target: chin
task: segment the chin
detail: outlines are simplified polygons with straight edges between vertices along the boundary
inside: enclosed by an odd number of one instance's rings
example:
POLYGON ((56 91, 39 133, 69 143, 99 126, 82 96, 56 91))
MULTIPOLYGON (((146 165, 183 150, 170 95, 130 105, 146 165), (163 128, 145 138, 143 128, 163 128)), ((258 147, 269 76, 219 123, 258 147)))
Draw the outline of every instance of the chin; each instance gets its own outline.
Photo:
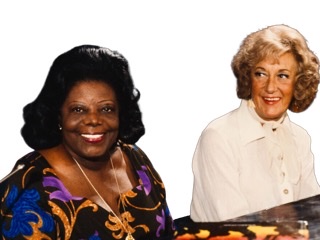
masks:
POLYGON ((103 151, 105 152, 83 152, 83 154, 82 154, 84 158, 93 159, 98 159, 107 158, 105 157, 109 156, 107 151, 103 151))
POLYGON ((282 113, 281 115, 268 115, 263 119, 270 121, 276 121, 282 117, 282 113))

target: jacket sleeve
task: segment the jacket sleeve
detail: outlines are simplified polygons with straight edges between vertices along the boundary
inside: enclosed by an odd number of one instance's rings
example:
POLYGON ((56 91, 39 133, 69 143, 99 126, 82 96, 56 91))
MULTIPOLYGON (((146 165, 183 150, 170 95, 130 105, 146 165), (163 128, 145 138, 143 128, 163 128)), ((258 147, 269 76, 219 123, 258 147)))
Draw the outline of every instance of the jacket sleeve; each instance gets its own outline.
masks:
POLYGON ((248 204, 240 188, 238 164, 239 157, 229 142, 228 137, 211 128, 207 128, 203 132, 198 142, 193 158, 193 168, 194 180, 193 193, 191 207, 191 217, 193 221, 204 222, 221 221, 236 217, 244 213, 248 212, 248 204))
POLYGON ((320 188, 315 174, 314 163, 314 158, 313 154, 311 150, 311 139, 309 135, 306 131, 303 131, 302 134, 299 134, 300 162, 301 160, 301 182, 300 186, 302 186, 300 190, 298 198, 301 199, 320 194, 320 188))

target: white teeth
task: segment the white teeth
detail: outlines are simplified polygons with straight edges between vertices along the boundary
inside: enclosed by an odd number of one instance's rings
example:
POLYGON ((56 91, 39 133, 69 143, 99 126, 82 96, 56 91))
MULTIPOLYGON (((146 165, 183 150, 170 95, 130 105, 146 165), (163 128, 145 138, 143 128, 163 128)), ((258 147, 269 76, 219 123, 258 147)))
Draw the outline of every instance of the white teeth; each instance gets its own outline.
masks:
POLYGON ((103 136, 103 134, 82 134, 80 135, 86 138, 95 139, 97 139, 103 136))
POLYGON ((264 98, 265 100, 272 101, 277 101, 281 98, 275 98, 277 97, 273 98, 264 98))

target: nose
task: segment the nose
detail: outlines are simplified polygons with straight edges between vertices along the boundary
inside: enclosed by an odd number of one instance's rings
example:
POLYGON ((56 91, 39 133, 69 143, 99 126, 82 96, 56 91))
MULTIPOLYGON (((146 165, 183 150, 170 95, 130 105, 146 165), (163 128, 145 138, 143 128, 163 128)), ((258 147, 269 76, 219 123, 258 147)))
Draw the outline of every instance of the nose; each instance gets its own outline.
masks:
POLYGON ((274 76, 270 76, 267 81, 265 86, 266 92, 271 93, 275 92, 277 88, 277 84, 276 79, 274 76))
POLYGON ((99 113, 95 112, 90 112, 87 114, 86 115, 84 119, 84 123, 87 125, 91 125, 96 126, 101 124, 101 119, 99 113))

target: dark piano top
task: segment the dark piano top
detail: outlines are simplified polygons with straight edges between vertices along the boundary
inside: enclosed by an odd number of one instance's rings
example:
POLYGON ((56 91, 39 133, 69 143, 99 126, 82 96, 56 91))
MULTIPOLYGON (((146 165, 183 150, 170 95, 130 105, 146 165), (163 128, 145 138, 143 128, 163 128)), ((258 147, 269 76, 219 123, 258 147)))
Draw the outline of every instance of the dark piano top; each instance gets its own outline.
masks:
POLYGON ((182 235, 186 236, 193 232, 199 231, 199 229, 203 229, 210 230, 212 234, 209 236, 217 236, 213 233, 220 230, 219 234, 233 230, 233 231, 238 229, 242 234, 242 230, 246 238, 243 239, 255 239, 249 232, 247 225, 268 226, 276 226, 279 231, 285 234, 294 236, 296 230, 307 228, 309 232, 309 240, 320 240, 320 195, 316 195, 316 196, 293 202, 257 212, 221 222, 201 223, 197 223, 192 221, 189 216, 183 217, 175 220, 176 228, 177 226, 177 239, 188 239, 187 237, 183 238, 178 237, 182 235))

